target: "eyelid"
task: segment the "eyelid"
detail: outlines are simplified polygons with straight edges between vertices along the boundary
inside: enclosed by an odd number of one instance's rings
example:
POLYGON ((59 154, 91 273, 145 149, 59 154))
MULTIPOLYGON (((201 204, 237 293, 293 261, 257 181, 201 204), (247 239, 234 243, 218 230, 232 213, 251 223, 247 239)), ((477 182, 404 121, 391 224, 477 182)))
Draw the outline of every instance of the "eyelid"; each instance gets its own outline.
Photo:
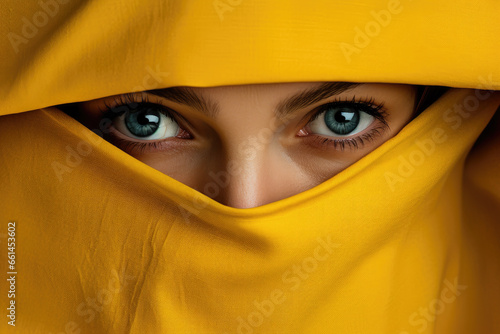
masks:
POLYGON ((358 149, 363 147, 367 143, 375 141, 377 137, 383 136, 384 132, 388 130, 388 126, 382 124, 375 127, 366 132, 360 133, 362 134, 357 134, 353 137, 345 138, 340 139, 336 137, 328 137, 315 135, 304 137, 312 145, 316 145, 319 149, 330 150, 330 146, 333 146, 334 149, 345 152, 346 148, 353 149, 358 149))
POLYGON ((131 109, 137 108, 137 106, 130 106, 134 104, 138 105, 147 103, 151 104, 155 104, 160 106, 164 109, 169 112, 177 113, 176 111, 163 104, 160 99, 153 101, 148 94, 143 93, 139 95, 140 94, 134 93, 127 93, 125 94, 117 95, 106 98, 103 101, 104 107, 105 105, 104 111, 100 105, 99 107, 100 111, 104 113, 115 113, 115 116, 119 116, 129 110, 121 110, 117 112, 113 109, 120 109, 127 106, 131 109), (111 100, 111 103, 108 101, 111 100))
MULTIPOLYGON (((342 99, 336 99, 321 105, 313 110, 313 114, 310 118, 308 123, 316 119, 322 113, 327 111, 329 107, 336 106, 344 105, 355 106, 359 107, 361 111, 366 113, 374 117, 386 125, 387 125, 387 119, 386 121, 387 113, 384 107, 384 103, 377 104, 374 100, 374 98, 363 99, 357 99, 355 95, 349 100, 348 98, 342 99)), ((312 113, 308 113, 309 115, 312 113)))

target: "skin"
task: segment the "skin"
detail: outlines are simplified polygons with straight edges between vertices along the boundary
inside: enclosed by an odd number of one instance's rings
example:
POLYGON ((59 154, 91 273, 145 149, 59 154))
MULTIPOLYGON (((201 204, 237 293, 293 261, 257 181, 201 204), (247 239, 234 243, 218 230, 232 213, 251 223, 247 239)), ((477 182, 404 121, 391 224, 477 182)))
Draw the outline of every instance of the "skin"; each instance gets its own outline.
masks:
MULTIPOLYGON (((148 93, 135 93, 130 96, 132 100, 140 102, 146 95, 148 102, 164 105, 181 115, 185 119, 178 122, 190 138, 169 137, 155 142, 163 142, 159 150, 151 147, 141 150, 119 142, 114 137, 141 142, 145 140, 131 138, 117 130, 115 124, 108 129, 113 135, 108 140, 144 163, 226 205, 237 208, 251 208, 283 199, 311 188, 329 179, 357 161, 397 134, 413 118, 416 90, 415 86, 390 84, 362 84, 298 109, 284 119, 275 115, 275 109, 284 100, 303 91, 319 87, 323 83, 313 82, 309 83, 294 83, 264 84, 202 88, 191 87, 191 92, 218 108, 217 115, 205 113, 193 107, 148 93), (378 130, 371 141, 365 141, 356 148, 351 145, 319 145, 325 139, 340 138, 333 133, 329 135, 314 133, 308 123, 316 108, 334 100, 350 101, 354 98, 366 101, 372 99, 375 104, 383 104, 387 126, 375 119, 364 131, 339 139, 354 138, 378 130), (218 182, 220 186, 215 189, 207 185, 218 182)), ((98 128, 107 105, 113 107, 117 104, 117 97, 109 97, 78 104, 78 119, 89 128, 98 128)), ((317 118, 315 125, 323 122, 317 118)))

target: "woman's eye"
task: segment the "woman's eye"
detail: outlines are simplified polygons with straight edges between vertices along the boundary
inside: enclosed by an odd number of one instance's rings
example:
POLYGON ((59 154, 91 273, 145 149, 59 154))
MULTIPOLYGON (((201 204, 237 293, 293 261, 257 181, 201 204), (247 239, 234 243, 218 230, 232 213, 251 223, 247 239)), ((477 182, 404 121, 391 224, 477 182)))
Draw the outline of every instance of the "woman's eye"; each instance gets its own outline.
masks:
POLYGON ((310 133, 319 134, 327 136, 331 136, 342 137, 356 134, 366 129, 375 119, 375 117, 362 110, 357 104, 341 104, 328 106, 322 111, 315 115, 313 120, 308 125, 310 133))
POLYGON ((179 134, 180 128, 176 121, 168 114, 164 110, 161 106, 150 103, 140 103, 136 108, 127 111, 113 120, 114 127, 120 132, 125 135, 136 139, 149 140, 159 140, 171 137, 175 137, 179 134))

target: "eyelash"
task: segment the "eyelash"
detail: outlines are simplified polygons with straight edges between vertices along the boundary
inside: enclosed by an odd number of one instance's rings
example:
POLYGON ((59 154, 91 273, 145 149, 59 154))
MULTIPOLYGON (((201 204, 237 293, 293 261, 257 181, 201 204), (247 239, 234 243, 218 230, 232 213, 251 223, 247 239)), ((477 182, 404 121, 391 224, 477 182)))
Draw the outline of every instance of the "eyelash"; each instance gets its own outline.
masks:
POLYGON ((127 93, 117 96, 113 96, 112 104, 105 100, 103 103, 106 108, 99 107, 99 111, 103 114, 103 118, 107 118, 112 120, 116 117, 120 116, 127 111, 116 111, 113 109, 118 109, 127 106, 131 109, 135 109, 131 104, 136 104, 138 105, 151 103, 156 104, 161 107, 162 111, 166 116, 171 117, 176 121, 176 117, 182 118, 179 114, 165 106, 158 101, 151 101, 148 95, 141 94, 140 97, 132 93, 127 93), (172 114, 176 114, 175 118, 172 114))
MULTIPOLYGON (((389 127, 386 119, 387 113, 383 103, 377 104, 373 98, 366 99, 353 97, 350 99, 336 99, 320 106, 316 108, 304 117, 307 121, 306 126, 324 112, 330 107, 334 106, 338 107, 344 105, 351 107, 355 107, 359 110, 373 116, 380 124, 367 132, 352 138, 330 138, 320 135, 305 136, 310 137, 310 143, 320 148, 327 149, 333 148, 340 151, 360 149, 368 143, 372 142, 383 134, 389 127)), ((114 96, 111 104, 107 101, 103 101, 104 107, 98 107, 103 115, 102 119, 107 119, 112 120, 126 112, 128 110, 115 111, 127 106, 133 110, 132 104, 138 105, 151 103, 159 105, 162 113, 176 121, 177 124, 187 122, 181 115, 157 101, 151 101, 148 95, 145 94, 138 96, 132 93, 128 93, 117 96, 114 96), (179 122, 180 118, 183 122, 179 122)), ((107 133, 112 138, 115 145, 128 152, 132 152, 143 153, 150 150, 161 150, 164 146, 164 140, 158 141, 134 141, 121 138, 112 132, 107 133)), ((192 135, 189 139, 193 139, 192 135)))

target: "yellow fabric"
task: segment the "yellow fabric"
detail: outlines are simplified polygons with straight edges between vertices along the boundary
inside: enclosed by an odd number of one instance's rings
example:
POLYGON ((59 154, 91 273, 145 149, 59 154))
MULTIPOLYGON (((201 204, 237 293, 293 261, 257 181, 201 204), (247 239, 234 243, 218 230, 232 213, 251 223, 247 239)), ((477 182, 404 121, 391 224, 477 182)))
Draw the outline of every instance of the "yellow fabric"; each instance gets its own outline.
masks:
MULTIPOLYGON (((177 1, 49 1, 23 3, 11 0, 1 2, 1 44, 2 50, 0 102, 0 233, 7 234, 7 222, 16 221, 16 327, 7 324, 8 283, 2 279, 2 332, 23 333, 443 333, 500 333, 497 317, 500 313, 498 280, 500 179, 498 171, 500 139, 497 120, 490 121, 500 104, 500 93, 466 88, 500 89, 499 3, 491 0, 478 3, 467 1, 388 1, 259 1, 255 0, 177 1), (220 204, 127 155, 51 105, 140 90, 181 85, 204 86, 265 82, 326 81, 383 82, 448 85, 454 87, 395 136, 364 158, 326 182, 300 194, 258 208, 234 209, 220 204), (371 32, 369 44, 360 43, 359 30, 371 32), (24 35, 30 23, 39 25, 29 38, 24 35), (380 20, 381 10, 392 14, 388 21, 380 20)), ((6 238, 2 238, 2 274, 8 272, 6 238)))

